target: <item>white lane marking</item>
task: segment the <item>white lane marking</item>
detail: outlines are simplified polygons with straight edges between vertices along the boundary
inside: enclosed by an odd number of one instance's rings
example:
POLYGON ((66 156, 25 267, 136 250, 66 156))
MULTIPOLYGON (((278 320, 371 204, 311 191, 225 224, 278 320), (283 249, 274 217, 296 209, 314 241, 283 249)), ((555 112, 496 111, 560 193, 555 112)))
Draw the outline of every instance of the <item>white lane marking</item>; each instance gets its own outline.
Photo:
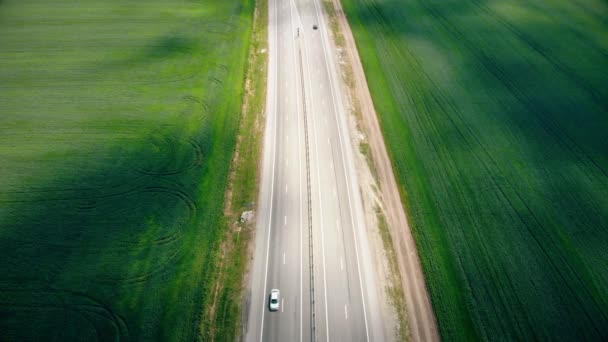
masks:
POLYGON ((284 312, 284 298, 281 298, 281 312, 284 312))
MULTIPOLYGON (((329 332, 328 313, 327 290, 327 284, 325 256, 324 236, 323 229, 322 209, 321 198, 320 201, 320 210, 321 224, 320 222, 321 230, 322 253, 323 267, 324 298, 325 316, 326 337, 326 341, 330 342, 329 341, 329 332)), ((315 151, 318 159, 318 144, 317 131, 315 128, 314 132, 315 138, 315 151)), ((308 58, 308 53, 305 53, 306 62, 307 70, 311 70, 308 58)), ((320 174, 318 162, 316 166, 317 174, 317 178, 321 179, 320 178, 320 174)), ((296 5, 295 9, 299 20, 303 27, 298 10, 296 5)), ((314 98, 312 96, 310 99, 312 108, 315 108, 314 102, 314 98)), ((308 84, 308 88, 310 93, 312 94, 312 89, 310 84, 308 84)), ((307 50, 306 45, 305 39, 303 42, 304 50, 307 50)), ((314 116, 311 116, 312 124, 314 128, 314 116)), ((320 194, 320 182, 318 182, 318 188, 320 194)))
POLYGON ((346 303, 344 309, 345 313, 345 317, 348 321, 348 315, 347 306, 346 303))
POLYGON ((325 104, 325 100, 322 100, 321 102, 324 106, 325 104))
POLYGON ((322 89, 324 87, 323 83, 320 83, 320 88, 322 89))
POLYGON ((286 254, 284 251, 283 256, 283 263, 285 266, 286 262, 286 254))
POLYGON ((290 165, 289 164, 289 158, 286 158, 286 166, 290 165))
MULTIPOLYGON (((355 245, 355 253, 359 278, 359 282, 362 299, 362 303, 366 335, 366 341, 369 341, 369 333, 366 309, 364 292, 363 291, 363 283, 358 251, 358 241, 354 227, 354 222, 350 188, 348 185, 348 177, 344 160, 344 153, 342 153, 343 171, 345 176, 348 200, 352 225, 351 224, 355 245)), ((340 146, 344 152, 344 147, 342 141, 342 136, 340 127, 337 116, 338 115, 336 101, 334 94, 335 85, 333 81, 333 75, 335 78, 335 73, 332 73, 329 78, 330 82, 330 92, 334 107, 334 115, 336 120, 340 142, 340 146)), ((324 45, 323 51, 325 58, 325 62, 328 74, 329 74, 330 70, 328 59, 327 50, 328 43, 324 33, 321 36, 323 45, 324 45)), ((325 25, 324 18, 321 12, 318 1, 313 0, 315 7, 317 17, 323 25, 325 25)))
MULTIPOLYGON (((269 216, 268 233, 266 249, 267 251, 266 256, 266 260, 263 291, 262 298, 266 298, 266 290, 268 277, 269 249, 270 240, 272 224, 272 215, 273 203, 272 199, 274 195, 274 177, 275 173, 276 151, 276 147, 273 152, 273 156, 271 182, 271 191, 269 211, 269 216)), ((263 332, 265 312, 266 312, 265 299, 262 306, 262 314, 260 334, 260 342, 264 341, 263 340, 263 332)), ((276 115, 276 107, 277 105, 275 96, 275 101, 273 104, 273 110, 270 112, 275 115, 274 126, 274 136, 276 137, 277 132, 276 115)), ((278 10, 275 3, 274 10, 274 25, 276 28, 277 22, 277 18, 278 10)), ((277 41, 278 37, 278 32, 279 31, 275 30, 275 35, 274 40, 277 41)), ((278 82, 278 74, 279 73, 275 72, 275 82, 278 82)), ((276 86, 271 89, 274 95, 276 91, 276 86)), ((272 54, 274 55, 276 52, 276 47, 275 50, 272 54)))
POLYGON ((341 256, 340 261, 340 267, 342 271, 343 269, 343 259, 341 256))
POLYGON ((290 140, 289 139, 289 136, 287 134, 286 136, 286 141, 290 140))
POLYGON ((287 222, 287 218, 288 217, 284 216, 284 223, 286 226, 287 222))
POLYGON ((337 192, 335 187, 333 190, 333 193, 334 197, 337 197, 337 192))
POLYGON ((288 186, 286 183, 285 188, 285 193, 289 192, 288 191, 288 186))
POLYGON ((290 102, 288 100, 288 98, 286 95, 285 99, 285 103, 286 103, 290 102))
POLYGON ((334 168, 334 164, 333 161, 334 160, 330 161, 330 168, 333 169, 334 168))

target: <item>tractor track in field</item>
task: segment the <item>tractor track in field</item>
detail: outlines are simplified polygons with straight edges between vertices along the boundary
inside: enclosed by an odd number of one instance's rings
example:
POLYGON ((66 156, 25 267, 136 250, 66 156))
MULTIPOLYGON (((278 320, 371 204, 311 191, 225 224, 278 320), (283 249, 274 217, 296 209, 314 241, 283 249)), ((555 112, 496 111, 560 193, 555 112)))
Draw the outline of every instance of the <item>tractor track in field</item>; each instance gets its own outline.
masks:
MULTIPOLYGON (((185 199, 189 207, 193 205, 196 209, 196 204, 193 198, 188 194, 181 190, 160 186, 153 186, 139 185, 132 188, 125 189, 118 192, 106 194, 92 193, 87 196, 81 195, 54 197, 35 198, 31 199, 7 200, 0 199, 0 203, 10 204, 11 203, 30 203, 43 202, 66 201, 83 201, 90 206, 90 201, 113 198, 121 196, 145 192, 163 192, 179 194, 179 199, 185 199)), ((19 192, 22 194, 28 194, 31 192, 19 192)), ((37 190, 31 193, 38 193, 37 190)))
POLYGON ((173 266, 179 262, 181 256, 181 252, 179 249, 175 249, 169 256, 163 259, 163 263, 147 269, 147 271, 133 275, 125 276, 106 276, 102 278, 93 280, 93 282, 103 285, 112 286, 132 286, 141 284, 161 275, 166 274, 173 270, 172 266, 173 266))
MULTIPOLYGON (((134 190, 132 185, 146 181, 145 176, 171 176, 186 172, 201 166, 203 163, 203 148, 197 140, 191 138, 187 139, 179 140, 171 136, 157 133, 156 137, 165 143, 163 144, 153 141, 151 143, 154 148, 160 151, 165 151, 164 156, 156 160, 157 164, 155 167, 137 167, 133 169, 137 175, 133 178, 123 183, 104 186, 78 187, 38 188, 32 188, 20 190, 10 190, 0 191, 0 203, 35 202, 50 200, 61 200, 86 199, 74 197, 59 197, 51 199, 47 198, 21 199, 16 199, 10 200, 2 198, 2 195, 32 195, 48 193, 55 193, 76 192, 80 193, 95 192, 99 192, 126 187, 130 187, 132 189, 108 195, 92 195, 87 197, 87 199, 94 199, 125 194, 134 190), (175 162, 175 157, 177 153, 179 142, 182 142, 181 146, 187 145, 191 151, 191 159, 182 166, 172 167, 175 162)), ((141 186, 136 186, 136 188, 141 188, 141 186)))
MULTIPOLYGON (((156 170, 141 168, 137 168, 136 171, 143 174, 147 175, 160 176, 167 176, 179 174, 195 168, 201 165, 203 160, 203 154, 201 145, 197 141, 193 139, 188 139, 187 141, 192 148, 194 155, 191 159, 190 163, 184 166, 171 169, 169 167, 171 164, 172 160, 167 159, 167 162, 161 167, 156 170)), ((166 140, 172 152, 174 152, 169 155, 176 155, 175 151, 176 151, 174 140, 166 138, 166 140)))
MULTIPOLYGON (((517 38, 549 62, 553 67, 557 71, 565 76, 570 80, 588 93, 598 105, 602 106, 603 100, 594 87, 590 85, 587 81, 580 77, 567 65, 553 56, 549 51, 538 42, 531 37, 520 30, 511 22, 508 19, 492 10, 478 0, 471 1, 478 9, 486 14, 511 32, 517 38)), ((608 55, 603 51, 597 47, 595 47, 599 53, 607 57, 608 55)))
MULTIPOLYGON (((487 174, 520 222, 529 236, 531 236, 548 263, 559 277, 595 329, 597 333, 601 334, 600 330, 596 325, 585 305, 582 305, 580 293, 574 290, 571 283, 561 268, 557 266, 541 239, 532 227, 530 227, 530 223, 538 227, 544 234, 543 238, 552 237, 539 220, 520 194, 504 175, 498 164, 487 149, 470 129, 459 110, 442 92, 438 86, 424 71, 425 77, 433 86, 436 91, 431 94, 435 102, 452 125, 457 130, 464 141, 471 145, 471 139, 482 149, 485 159, 474 152, 476 158, 484 168, 487 174), (515 200, 521 204, 516 204, 512 198, 497 179, 497 174, 491 170, 499 171, 498 177, 506 181, 511 191, 515 196, 515 200), (465 133, 449 114, 450 110, 445 107, 444 103, 448 105, 458 118, 465 128, 465 133), (488 160, 494 166, 493 170, 484 159, 488 160), (522 213, 520 209, 524 210, 528 214, 522 213)), ((468 52, 485 68, 510 90, 512 94, 527 107, 535 107, 523 92, 519 91, 515 82, 508 77, 506 72, 490 60, 488 56, 478 52, 474 45, 438 10, 434 6, 421 2, 424 7, 437 18, 446 33, 452 36, 458 41, 462 42, 468 52)), ((557 254, 572 276, 576 282, 581 284, 585 283, 576 269, 569 263, 562 250, 556 250, 557 254)), ((588 293, 588 288, 583 286, 585 297, 590 298, 600 314, 606 320, 600 304, 596 302, 594 297, 588 293)), ((547 127, 547 123, 540 121, 541 127, 547 127)), ((561 137, 555 136, 559 142, 563 142, 561 137)))
MULTIPOLYGON (((490 153, 466 123, 462 114, 453 102, 452 104, 432 78, 419 67, 420 76, 432 86, 434 91, 428 92, 437 106, 468 145, 478 145, 482 150, 485 158, 474 152, 475 157, 483 166, 493 185, 505 200, 524 228, 527 235, 532 237, 538 247, 548 263, 552 267, 578 303, 597 333, 601 333, 591 316, 573 289, 571 283, 568 278, 551 257, 551 253, 539 239, 530 224, 538 226, 543 233, 547 233, 539 220, 518 191, 507 179, 490 153), (454 113, 462 125, 458 124, 450 114, 450 111, 454 113), (513 198, 508 194, 514 194, 516 198, 513 198), (464 132, 461 126, 465 127, 464 132)), ((456 40, 462 42, 465 49, 479 64, 500 81, 525 107, 538 109, 523 92, 518 89, 517 85, 500 66, 494 63, 470 41, 441 12, 430 4, 420 2, 430 14, 434 15, 446 34, 456 40)), ((541 118, 535 117, 538 122, 547 132, 556 137, 560 144, 566 143, 555 129, 551 129, 549 124, 541 118)), ((564 251, 557 251, 561 260, 567 265, 568 272, 575 277, 571 280, 584 284, 581 277, 570 264, 565 262, 564 251)), ((490 256, 480 233, 475 231, 476 238, 485 255, 490 256)), ((604 172, 595 161, 581 148, 577 149, 605 176, 604 172)), ((432 146, 440 156, 446 156, 446 151, 440 152, 436 143, 424 136, 428 146, 432 146)), ((407 47, 403 47, 413 64, 420 66, 420 63, 407 47)), ((602 315, 601 307, 589 293, 585 293, 584 297, 591 298, 595 306, 602 315)), ((495 276, 500 273, 490 262, 490 270, 495 276)), ((372 7, 381 19, 382 14, 377 8, 372 7)), ((445 164, 454 168, 448 157, 445 164)), ((520 325, 519 320, 511 320, 513 324, 520 325)), ((575 156, 580 162, 586 164, 580 158, 580 154, 575 156)), ((577 154, 571 147, 567 149, 573 154, 577 154)), ((503 283, 500 277, 494 277, 499 283, 503 283)), ((383 44, 393 46, 388 41, 383 44)), ((513 288, 513 284, 509 284, 508 288, 513 288)), ((552 63, 555 68, 560 65, 552 63)), ((446 188, 446 184, 442 184, 442 188, 446 188)), ((520 303, 520 298, 514 297, 520 303)), ((421 117, 414 118, 419 121, 421 117)), ((584 292, 589 292, 586 287, 584 292)), ((531 324, 526 319, 526 324, 531 324)), ((426 108, 430 105, 425 103, 426 108)), ((475 267, 479 268, 476 262, 475 267)), ((573 141, 569 136, 569 141, 573 141)), ((605 184, 604 179, 601 184, 605 184)), ((504 308, 505 303, 501 303, 504 308)), ((433 127, 433 123, 429 122, 433 127)))
MULTIPOLYGON (((91 323, 93 329, 97 330, 96 320, 92 319, 89 315, 93 315, 102 319, 110 324, 114 329, 114 335, 117 341, 126 341, 130 340, 130 334, 128 325, 124 318, 102 302, 84 293, 66 289, 42 288, 27 289, 10 287, 10 285, 4 284, 0 284, 0 307, 4 310, 16 311, 20 310, 35 311, 48 310, 69 311, 77 314, 87 321, 91 323)), ((99 336, 98 332, 95 333, 99 336)))
MULTIPOLYGON (((585 156, 604 177, 606 179, 598 179, 607 187, 608 175, 607 171, 603 170, 597 161, 592 158, 582 147, 575 142, 555 120, 551 120, 542 114, 544 111, 535 104, 520 88, 516 81, 513 80, 505 70, 491 60, 491 58, 479 50, 474 43, 467 39, 463 33, 454 25, 438 10, 434 6, 421 2, 426 9, 436 17, 444 29, 445 33, 454 37, 456 41, 462 42, 468 52, 472 56, 491 74, 498 79, 521 104, 526 108, 532 109, 531 112, 539 114, 534 117, 537 121, 549 134, 554 136, 579 162, 584 163, 581 159, 579 154, 574 152, 575 149, 585 156)), ((536 48, 528 40, 528 45, 544 57, 548 53, 542 53, 536 48)), ((557 69, 560 63, 548 61, 557 69)), ((453 103, 446 101, 450 106, 454 107, 455 112, 458 112, 453 103)), ((433 83, 435 82, 427 75, 427 79, 433 83)), ((435 90, 440 91, 437 85, 434 84, 435 90)), ((521 36, 514 33, 517 37, 523 40, 521 36)))

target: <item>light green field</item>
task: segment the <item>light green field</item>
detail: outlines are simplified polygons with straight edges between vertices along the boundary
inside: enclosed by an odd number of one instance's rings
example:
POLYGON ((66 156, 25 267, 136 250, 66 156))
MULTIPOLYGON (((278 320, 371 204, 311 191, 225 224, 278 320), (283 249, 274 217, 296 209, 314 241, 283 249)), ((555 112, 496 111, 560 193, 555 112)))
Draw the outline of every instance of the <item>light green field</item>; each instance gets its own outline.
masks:
POLYGON ((608 332, 608 4, 597 0, 557 1, 492 0, 488 1, 424 0, 342 0, 354 32, 391 157, 414 230, 442 337, 446 340, 607 340, 608 332))
POLYGON ((34 340, 55 341, 128 340, 191 341, 200 338, 202 315, 215 274, 214 258, 225 224, 222 220, 224 192, 238 128, 254 1, 85 0, 1 0, 0 11, 0 341, 34 340))

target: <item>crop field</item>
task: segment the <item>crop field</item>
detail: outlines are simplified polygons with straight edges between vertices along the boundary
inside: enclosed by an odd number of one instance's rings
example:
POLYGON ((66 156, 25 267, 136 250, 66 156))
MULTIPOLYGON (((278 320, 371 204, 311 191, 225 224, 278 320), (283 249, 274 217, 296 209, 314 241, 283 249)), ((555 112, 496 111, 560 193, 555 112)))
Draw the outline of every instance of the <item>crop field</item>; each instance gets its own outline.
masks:
POLYGON ((442 337, 446 340, 607 340, 608 336, 608 26, 608 4, 600 0, 553 1, 493 0, 342 0, 356 39, 372 94, 416 238, 442 337))
POLYGON ((0 0, 0 341, 106 341, 129 340, 189 341, 200 339, 204 308, 214 276, 214 257, 225 226, 222 215, 226 182, 238 131, 254 1, 84 0, 0 0))

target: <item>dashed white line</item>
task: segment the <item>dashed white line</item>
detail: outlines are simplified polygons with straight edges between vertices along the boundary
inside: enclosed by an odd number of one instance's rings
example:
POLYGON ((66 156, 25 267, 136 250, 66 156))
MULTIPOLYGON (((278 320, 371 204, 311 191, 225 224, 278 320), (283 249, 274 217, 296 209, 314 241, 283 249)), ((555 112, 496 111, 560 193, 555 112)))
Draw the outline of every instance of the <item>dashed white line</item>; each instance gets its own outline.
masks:
POLYGON ((281 298, 281 312, 284 312, 284 298, 281 298))
POLYGON ((285 266, 286 262, 286 255, 284 251, 283 256, 283 263, 285 266))
MULTIPOLYGON (((300 201, 299 212, 299 222, 300 220, 299 229, 300 237, 299 246, 299 254, 300 272, 299 276, 300 284, 300 301, 299 305, 300 311, 299 316, 300 316, 299 333, 300 337, 298 341, 303 342, 303 317, 302 313, 303 307, 303 301, 302 297, 303 287, 303 280, 302 231, 303 220, 302 213, 302 198, 303 194, 302 187, 302 182, 301 151, 302 151, 301 144, 301 131, 300 127, 301 123, 298 118, 300 111, 300 99, 299 92, 296 90, 296 119, 298 127, 298 134, 297 138, 298 142, 299 188, 300 201)), ((297 68, 295 43, 293 39, 292 41, 293 57, 294 64, 297 68)), ((293 10, 295 6, 295 2, 291 0, 290 5, 290 18, 293 18, 293 10)), ((297 84, 298 82, 298 71, 295 72, 296 77, 295 78, 297 84)), ((294 21, 292 19, 291 21, 292 32, 294 28, 294 21)), ((299 38, 299 26, 296 31, 299 38)))
POLYGON ((287 218, 288 217, 284 216, 284 223, 286 226, 287 222, 287 218))
POLYGON ((342 271, 343 269, 343 259, 341 256, 340 263, 340 267, 342 271))
POLYGON ((286 183, 285 188, 285 193, 289 192, 288 191, 288 186, 286 183))
POLYGON ((348 314, 347 305, 346 303, 344 308, 345 314, 345 318, 348 319, 348 314))

